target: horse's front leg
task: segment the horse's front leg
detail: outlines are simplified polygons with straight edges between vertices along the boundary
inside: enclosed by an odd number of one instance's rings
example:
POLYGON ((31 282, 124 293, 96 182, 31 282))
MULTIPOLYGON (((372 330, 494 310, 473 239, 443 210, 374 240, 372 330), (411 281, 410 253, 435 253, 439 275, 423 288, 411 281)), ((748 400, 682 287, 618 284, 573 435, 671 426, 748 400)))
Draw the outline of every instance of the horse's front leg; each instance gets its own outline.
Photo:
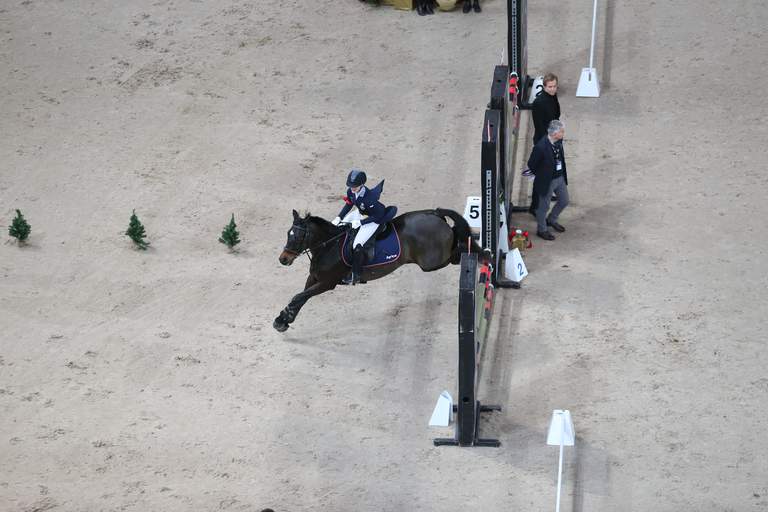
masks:
POLYGON ((284 332, 295 319, 301 309, 310 298, 335 288, 336 282, 329 282, 319 281, 310 275, 307 280, 304 291, 295 295, 288 304, 275 319, 273 323, 273 327, 280 332, 284 332))

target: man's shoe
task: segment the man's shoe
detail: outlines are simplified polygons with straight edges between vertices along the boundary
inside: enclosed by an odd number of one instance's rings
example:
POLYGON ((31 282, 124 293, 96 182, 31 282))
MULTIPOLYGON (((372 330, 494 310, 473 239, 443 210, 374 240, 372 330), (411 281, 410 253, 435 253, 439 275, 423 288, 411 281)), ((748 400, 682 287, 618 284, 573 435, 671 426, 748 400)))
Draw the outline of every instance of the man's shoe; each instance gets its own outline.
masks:
POLYGON ((547 221, 547 225, 551 227, 556 231, 561 233, 565 232, 565 228, 557 222, 553 222, 547 221))
POLYGON ((473 7, 473 9, 475 13, 479 13, 481 12, 481 8, 479 4, 479 0, 474 0, 473 7))
POLYGON ((551 233, 548 231, 537 231, 537 236, 543 239, 551 241, 555 240, 555 236, 551 233))
POLYGON ((468 13, 471 11, 472 7, 472 0, 464 0, 463 11, 463 13, 468 13))

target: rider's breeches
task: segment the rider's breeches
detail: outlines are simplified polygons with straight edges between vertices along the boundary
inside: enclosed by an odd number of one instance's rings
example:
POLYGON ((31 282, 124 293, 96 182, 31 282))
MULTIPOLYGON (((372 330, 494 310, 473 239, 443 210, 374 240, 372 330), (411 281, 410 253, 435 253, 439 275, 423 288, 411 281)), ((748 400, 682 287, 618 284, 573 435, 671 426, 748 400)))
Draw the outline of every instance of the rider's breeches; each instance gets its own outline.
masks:
POLYGON ((353 243, 353 249, 358 246, 366 243, 379 227, 379 224, 373 222, 362 225, 359 229, 353 243))

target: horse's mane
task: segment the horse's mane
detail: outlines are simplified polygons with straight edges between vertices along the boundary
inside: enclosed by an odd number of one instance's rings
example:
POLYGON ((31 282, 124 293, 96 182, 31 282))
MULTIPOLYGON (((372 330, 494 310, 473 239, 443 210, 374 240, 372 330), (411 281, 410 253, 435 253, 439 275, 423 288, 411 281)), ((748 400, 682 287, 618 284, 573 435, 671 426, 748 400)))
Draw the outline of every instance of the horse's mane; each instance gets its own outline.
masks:
POLYGON ((340 226, 335 226, 329 221, 321 217, 313 215, 307 210, 303 219, 308 222, 312 222, 312 223, 317 224, 322 228, 324 228, 335 234, 347 228, 340 226))
POLYGON ((325 223, 329 221, 327 221, 321 217, 313 215, 312 214, 312 213, 308 210, 304 212, 303 219, 307 221, 325 223))

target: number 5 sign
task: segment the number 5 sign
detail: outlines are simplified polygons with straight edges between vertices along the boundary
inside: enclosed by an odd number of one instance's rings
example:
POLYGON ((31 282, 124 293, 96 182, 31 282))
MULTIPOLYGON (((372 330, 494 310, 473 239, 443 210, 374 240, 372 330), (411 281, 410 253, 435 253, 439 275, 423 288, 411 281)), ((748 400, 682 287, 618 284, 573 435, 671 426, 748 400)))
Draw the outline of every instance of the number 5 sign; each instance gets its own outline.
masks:
POLYGON ((467 221, 471 229, 479 232, 482 226, 481 215, 481 196, 468 196, 466 202, 465 208, 463 216, 467 221))
POLYGON ((505 275, 507 279, 519 283, 528 273, 527 269, 524 263, 519 249, 515 248, 510 252, 506 253, 505 264, 505 275))

